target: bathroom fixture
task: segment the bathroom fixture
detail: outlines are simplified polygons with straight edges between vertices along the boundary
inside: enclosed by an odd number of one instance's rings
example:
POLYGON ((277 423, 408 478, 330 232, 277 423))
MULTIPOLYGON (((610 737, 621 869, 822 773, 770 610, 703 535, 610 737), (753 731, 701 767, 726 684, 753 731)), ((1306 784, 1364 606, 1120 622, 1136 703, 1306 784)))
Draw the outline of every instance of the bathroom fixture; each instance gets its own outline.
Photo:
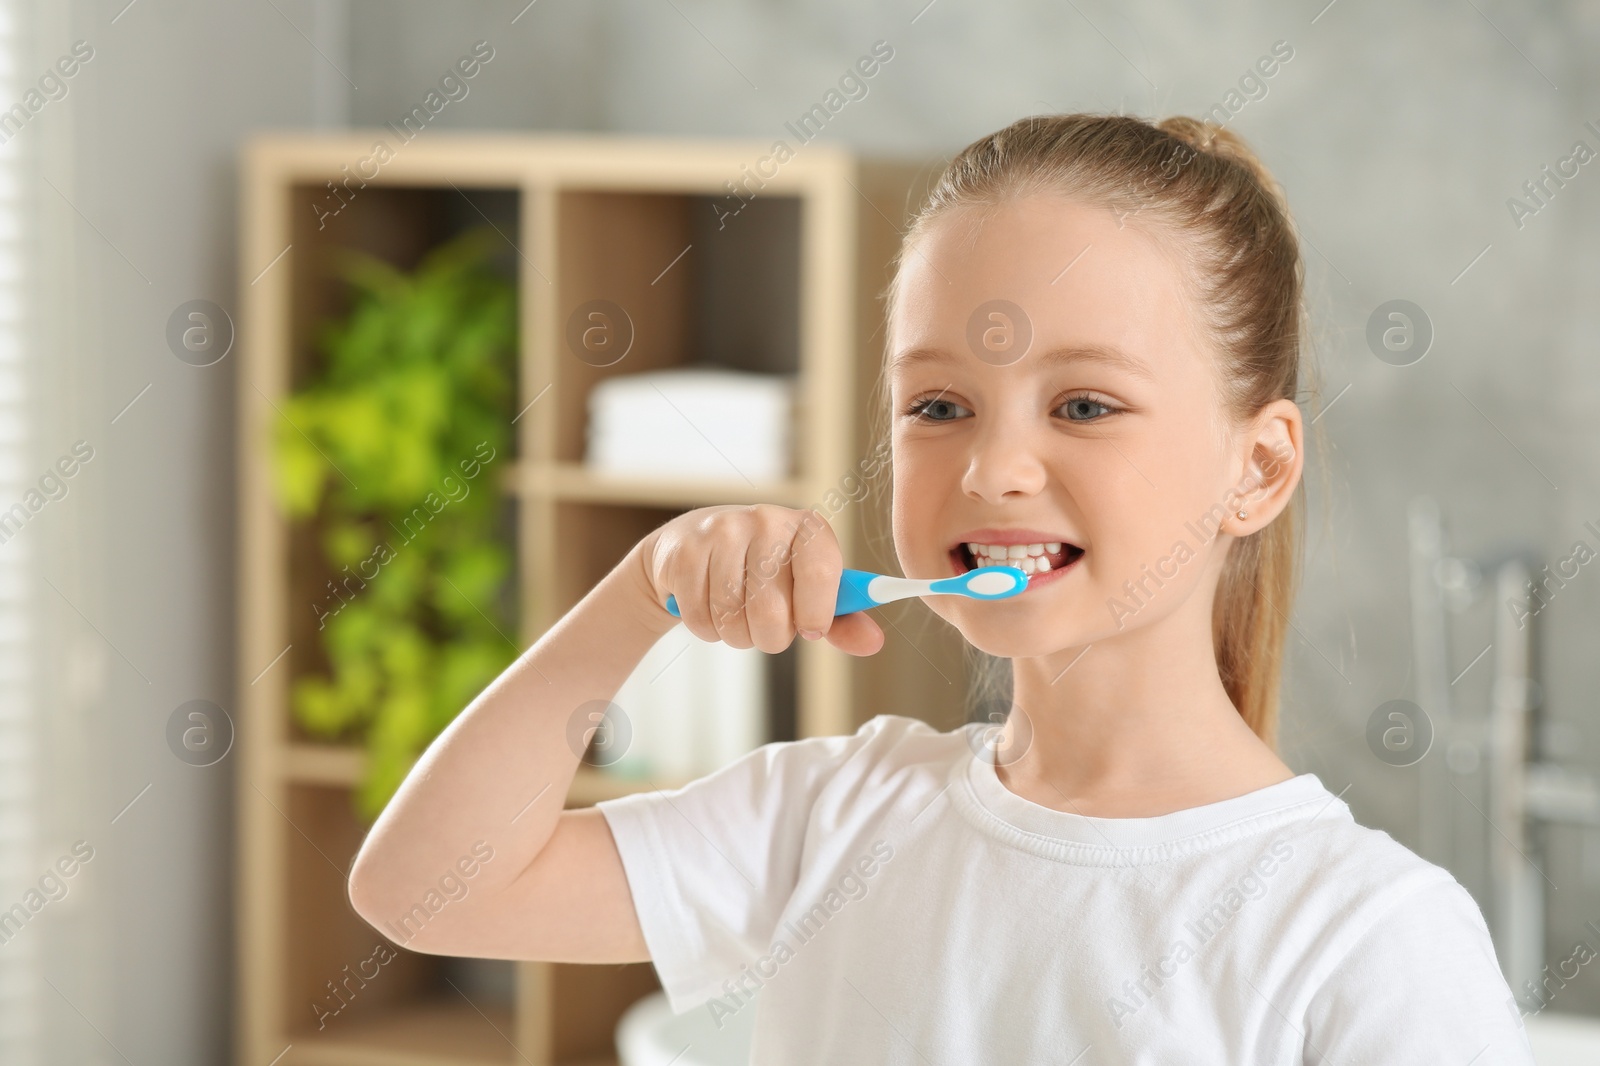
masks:
POLYGON ((672 1013, 663 991, 657 990, 637 1001, 623 1014, 616 1028, 616 1042, 621 1066, 748 1066, 756 1006, 752 1001, 719 1022, 707 1007, 699 1007, 679 1016, 672 1013))
MULTIPOLYGON (((1435 757, 1421 760, 1420 851, 1424 858, 1448 867, 1457 866, 1463 833, 1455 815, 1466 817, 1483 841, 1489 900, 1486 915, 1506 979, 1524 1012, 1535 1015, 1546 1007, 1544 940, 1548 845, 1545 827, 1559 825, 1600 826, 1600 780, 1554 761, 1547 750, 1536 661, 1537 612, 1514 611, 1515 604, 1527 604, 1533 569, 1520 551, 1481 561, 1450 555, 1438 503, 1427 497, 1417 497, 1409 509, 1413 641, 1418 703, 1433 724, 1435 757), (1450 616, 1461 613, 1487 593, 1491 597, 1493 641, 1485 651, 1492 668, 1488 713, 1480 724, 1458 713, 1453 686, 1472 666, 1453 667, 1449 654, 1450 616), (1481 819, 1459 803, 1474 791, 1473 777, 1483 771, 1481 819)), ((1593 1060, 1600 1061, 1600 1038, 1597 1034, 1593 1060)), ((1582 1026, 1576 1022, 1563 1030, 1564 1037, 1582 1026)))

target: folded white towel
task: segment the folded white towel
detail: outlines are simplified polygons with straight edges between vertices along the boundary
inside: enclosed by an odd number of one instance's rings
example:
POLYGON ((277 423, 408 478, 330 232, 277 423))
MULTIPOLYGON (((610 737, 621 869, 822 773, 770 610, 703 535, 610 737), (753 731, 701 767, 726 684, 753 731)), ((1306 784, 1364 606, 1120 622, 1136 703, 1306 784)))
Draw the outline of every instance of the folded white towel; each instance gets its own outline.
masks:
POLYGON ((791 475, 795 377, 700 366, 610 376, 596 385, 589 394, 586 463, 596 470, 619 475, 659 475, 763 481, 782 480, 791 475))

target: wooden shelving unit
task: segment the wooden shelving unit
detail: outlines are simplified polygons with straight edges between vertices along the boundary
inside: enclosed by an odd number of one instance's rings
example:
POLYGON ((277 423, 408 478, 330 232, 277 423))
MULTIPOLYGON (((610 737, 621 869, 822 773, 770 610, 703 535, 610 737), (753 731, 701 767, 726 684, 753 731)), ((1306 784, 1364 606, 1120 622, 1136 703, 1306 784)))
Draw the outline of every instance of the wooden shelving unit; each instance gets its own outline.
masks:
MULTIPOLYGON (((328 272, 326 252, 337 246, 363 248, 405 267, 462 227, 489 222, 505 237, 504 268, 519 290, 520 340, 515 454, 495 461, 497 485, 514 505, 520 638, 525 647, 563 615, 645 533, 683 510, 714 503, 767 502, 825 510, 858 484, 882 350, 880 291, 926 167, 861 159, 827 144, 806 144, 737 212, 727 184, 770 151, 769 143, 533 135, 418 136, 363 183, 347 179, 390 130, 330 135, 270 135, 251 140, 242 152, 239 371, 240 684, 238 698, 238 979, 236 1062, 253 1066, 513 1066, 582 1066, 615 1061, 611 1034, 623 1009, 658 985, 651 965, 588 967, 533 962, 515 963, 510 995, 466 994, 441 959, 403 950, 320 1031, 314 1008, 346 965, 368 958, 382 938, 349 909, 343 882, 365 830, 348 802, 365 760, 359 747, 322 743, 300 732, 287 707, 291 682, 319 665, 307 544, 278 511, 269 490, 268 431, 277 403, 315 368, 314 323, 343 309, 345 294, 328 272), (582 465, 587 391, 606 376, 703 361, 798 375, 794 469, 782 482, 597 477, 582 465), (625 307, 636 329, 633 347, 618 364, 599 368, 567 349, 566 324, 576 307, 599 298, 625 307)), ((913 601, 877 611, 889 639, 882 653, 863 661, 802 640, 772 659, 774 739, 849 732, 877 713, 917 714, 946 729, 965 719, 961 641, 913 601)), ((888 535, 886 466, 866 500, 848 500, 830 517, 850 565, 898 573, 888 535)), ((574 807, 645 786, 581 766, 566 801, 574 807)))

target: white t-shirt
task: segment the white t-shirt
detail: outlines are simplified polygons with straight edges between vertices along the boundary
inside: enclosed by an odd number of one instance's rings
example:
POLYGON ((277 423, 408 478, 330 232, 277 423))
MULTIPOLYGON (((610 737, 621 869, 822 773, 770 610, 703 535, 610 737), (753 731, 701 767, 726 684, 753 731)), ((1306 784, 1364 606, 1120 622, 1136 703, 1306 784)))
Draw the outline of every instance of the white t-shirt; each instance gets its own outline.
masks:
POLYGON ((599 802, 619 848, 647 946, 673 1012, 707 1008, 720 1023, 743 1009, 755 1010, 752 1062, 761 1066, 910 1063, 1209 1064, 1334 1064, 1411 1063, 1533 1066, 1532 1052, 1477 904, 1452 876, 1379 831, 1356 824, 1347 805, 1308 773, 1239 797, 1151 818, 1096 818, 1051 809, 1016 796, 999 781, 979 723, 942 733, 916 718, 880 714, 851 735, 769 743, 683 788, 599 802))

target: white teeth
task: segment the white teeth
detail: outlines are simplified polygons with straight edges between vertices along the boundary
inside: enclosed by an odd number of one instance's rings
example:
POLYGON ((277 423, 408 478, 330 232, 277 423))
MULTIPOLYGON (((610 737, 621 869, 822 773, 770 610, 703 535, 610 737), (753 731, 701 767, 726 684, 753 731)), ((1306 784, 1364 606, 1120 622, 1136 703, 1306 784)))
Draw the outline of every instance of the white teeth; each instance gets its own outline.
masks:
POLYGON ((1047 542, 1022 545, 986 545, 968 542, 964 546, 975 558, 987 558, 1001 560, 1016 560, 1032 557, 1041 557, 1046 554, 1057 554, 1063 549, 1063 542, 1047 542))
POLYGON ((1036 561, 1035 572, 1039 573, 1048 572, 1051 568, 1050 558, 1044 555, 1040 555, 1036 561))

